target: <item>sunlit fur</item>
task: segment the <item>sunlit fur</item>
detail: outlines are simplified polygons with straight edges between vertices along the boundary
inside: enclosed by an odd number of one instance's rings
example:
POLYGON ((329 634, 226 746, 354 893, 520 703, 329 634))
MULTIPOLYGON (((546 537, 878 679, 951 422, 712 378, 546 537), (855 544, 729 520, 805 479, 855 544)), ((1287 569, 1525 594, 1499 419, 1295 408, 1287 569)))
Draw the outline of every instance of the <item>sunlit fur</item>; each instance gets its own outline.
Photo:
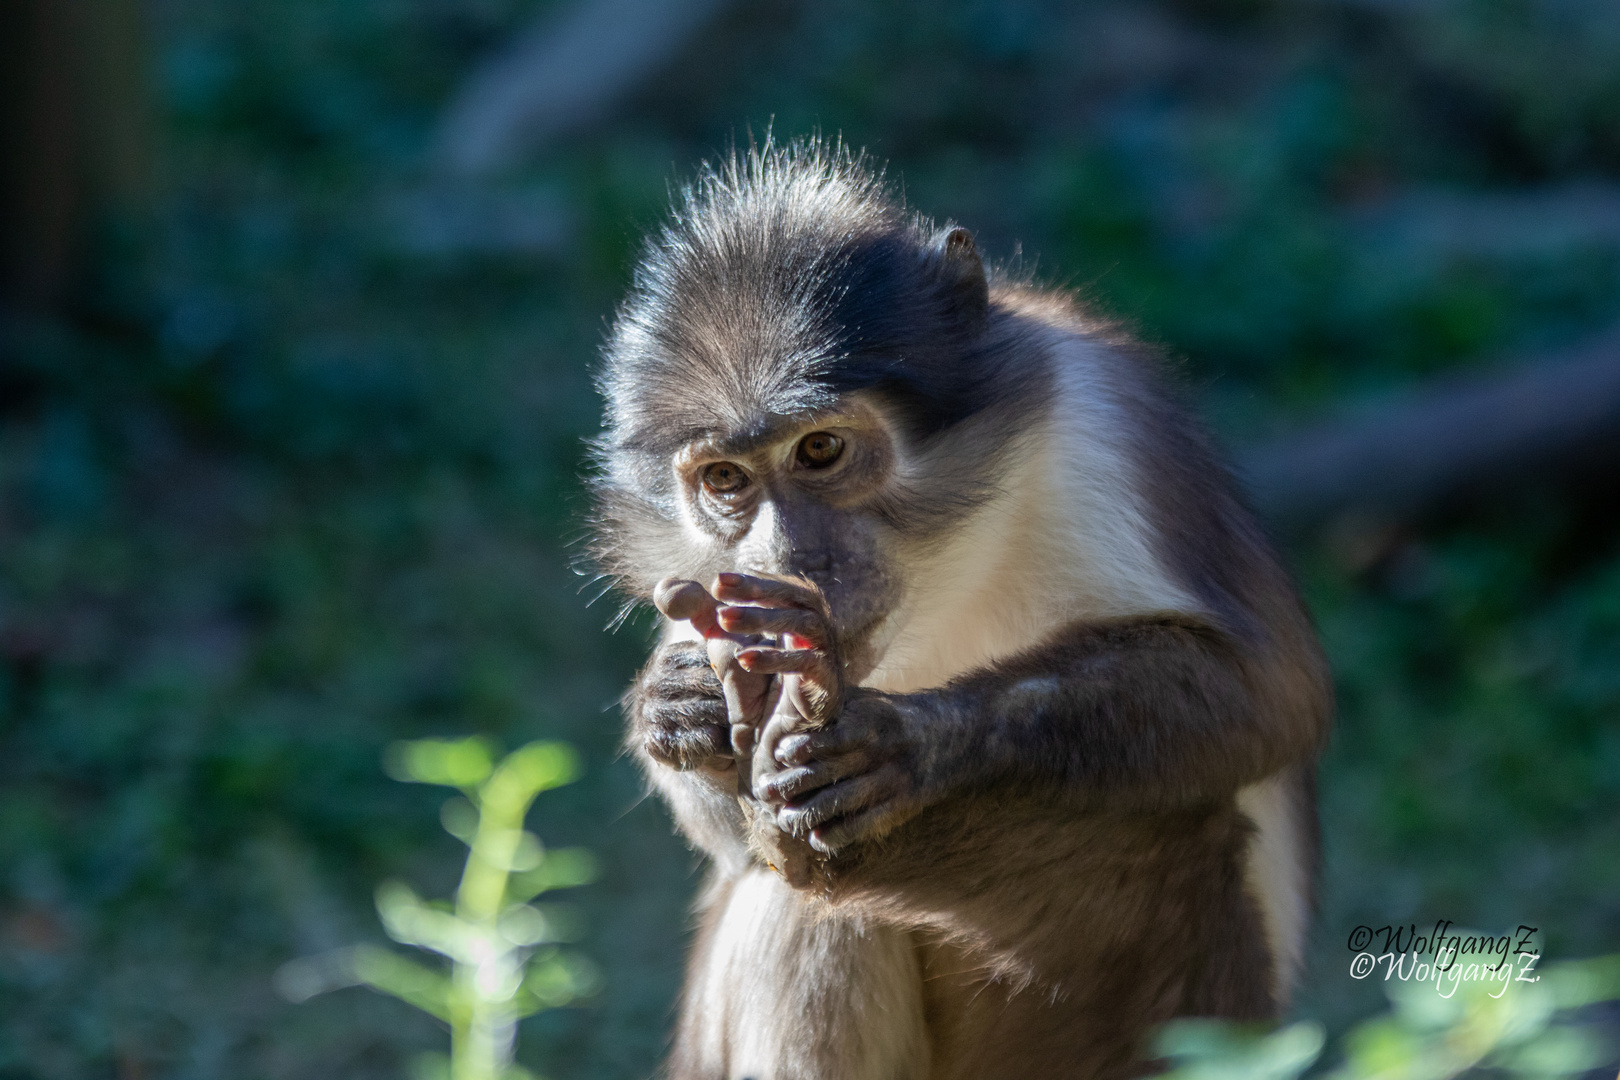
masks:
MULTIPOLYGON (((939 255, 941 230, 901 209, 863 161, 815 141, 735 157, 682 193, 669 228, 651 242, 610 338, 601 384, 609 408, 598 452, 596 559, 632 603, 669 573, 701 579, 726 568, 798 573, 791 537, 750 549, 748 566, 682 511, 672 460, 693 440, 769 433, 777 423, 857 406, 878 412, 895 441, 894 475, 870 508, 883 522, 881 578, 896 598, 870 632, 867 685, 937 714, 937 745, 919 748, 923 763, 954 761, 993 713, 1005 725, 984 745, 1025 770, 922 814, 837 860, 827 896, 798 894, 754 863, 743 840, 734 774, 673 770, 646 757, 635 726, 656 695, 652 666, 631 696, 632 749, 712 868, 669 1071, 675 1079, 1134 1076, 1146 1025, 1190 1010, 1257 1019, 1285 1003, 1303 951, 1316 851, 1313 763, 1332 712, 1321 655, 1291 586, 1199 430, 1166 388, 1155 357, 1063 296, 939 255), (1160 708, 1179 712, 1135 736, 1114 721, 1160 708)), ((659 655, 692 635, 684 623, 665 626, 659 655)))
POLYGON ((929 1045, 924 1014, 921 964, 907 932, 872 918, 833 916, 810 903, 767 870, 757 867, 724 882, 706 902, 711 917, 694 954, 672 1072, 678 1076, 752 1077, 791 1080, 922 1080, 929 1075, 929 1045))

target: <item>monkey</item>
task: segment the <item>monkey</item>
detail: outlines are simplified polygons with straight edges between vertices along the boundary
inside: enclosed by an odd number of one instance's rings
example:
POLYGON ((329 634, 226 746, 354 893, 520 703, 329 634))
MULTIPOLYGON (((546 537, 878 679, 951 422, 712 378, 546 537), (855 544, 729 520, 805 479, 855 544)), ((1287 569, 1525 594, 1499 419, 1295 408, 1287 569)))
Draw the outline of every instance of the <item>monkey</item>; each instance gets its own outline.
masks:
POLYGON ((671 1080, 961 1080, 1133 1077, 1151 1070, 1151 1031, 1174 1017, 1275 1018, 1300 972, 1318 855, 1314 766, 1331 728, 1333 701, 1327 663, 1293 583, 1161 357, 1068 292, 986 264, 970 231, 908 210, 877 167, 839 142, 816 138, 735 150, 678 191, 669 222, 649 239, 602 349, 603 433, 595 441, 591 556, 628 603, 661 603, 659 642, 626 696, 627 747, 709 867, 666 1071, 671 1080), (792 686, 800 709, 779 709, 792 686))

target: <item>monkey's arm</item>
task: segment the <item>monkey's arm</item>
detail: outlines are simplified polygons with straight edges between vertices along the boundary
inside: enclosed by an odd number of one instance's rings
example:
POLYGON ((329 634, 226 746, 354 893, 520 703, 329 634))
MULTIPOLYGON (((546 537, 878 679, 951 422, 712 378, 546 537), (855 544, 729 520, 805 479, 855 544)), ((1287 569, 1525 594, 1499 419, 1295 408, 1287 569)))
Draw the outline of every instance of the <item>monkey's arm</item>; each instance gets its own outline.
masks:
MULTIPOLYGON (((930 805, 960 796, 997 791, 1058 800, 1083 809, 1168 810, 1222 797, 1314 754, 1325 734, 1329 711, 1325 677, 1313 651, 1301 647, 1296 658, 1277 648, 1249 644, 1195 619, 1166 617, 1073 624, 1034 649, 930 691, 901 696, 854 690, 836 721, 823 730, 789 733, 777 741, 772 755, 780 770, 756 776, 756 794, 777 807, 779 824, 827 852, 887 831, 930 805)), ((789 670, 803 658, 762 650, 743 657, 758 670, 789 670)), ((733 617, 732 625, 767 626, 773 616, 733 617)))
POLYGON ((1257 647, 1192 619, 1168 617, 1073 624, 1039 647, 925 693, 893 699, 898 712, 926 727, 926 752, 917 763, 922 783, 929 787, 1018 785, 1038 795, 1043 788, 1107 807, 1172 809, 1224 796, 1317 752, 1329 721, 1325 677, 1305 656, 1292 665, 1274 650, 1257 647))
POLYGON ((651 782, 663 795, 684 834, 724 870, 745 866, 748 860, 744 819, 737 798, 737 775, 727 710, 720 683, 711 666, 703 642, 665 639, 645 666, 626 698, 628 723, 627 750, 636 757, 651 782))

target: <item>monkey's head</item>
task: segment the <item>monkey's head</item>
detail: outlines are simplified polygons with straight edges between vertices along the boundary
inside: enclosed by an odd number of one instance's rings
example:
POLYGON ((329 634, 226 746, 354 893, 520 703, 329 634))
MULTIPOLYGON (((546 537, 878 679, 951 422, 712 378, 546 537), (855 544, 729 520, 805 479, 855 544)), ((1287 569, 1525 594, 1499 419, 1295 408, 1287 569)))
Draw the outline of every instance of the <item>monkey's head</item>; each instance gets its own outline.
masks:
POLYGON ((967 230, 933 225, 903 210, 863 160, 815 141, 763 149, 704 172, 680 197, 669 224, 648 245, 607 343, 600 385, 607 401, 605 431, 599 442, 595 558, 633 599, 644 599, 667 574, 704 580, 725 569, 807 576, 822 586, 846 647, 860 651, 913 583, 903 571, 997 486, 1000 451, 1010 432, 993 417, 1010 396, 1032 393, 1032 378, 1008 369, 1007 330, 990 298, 985 270, 967 230))

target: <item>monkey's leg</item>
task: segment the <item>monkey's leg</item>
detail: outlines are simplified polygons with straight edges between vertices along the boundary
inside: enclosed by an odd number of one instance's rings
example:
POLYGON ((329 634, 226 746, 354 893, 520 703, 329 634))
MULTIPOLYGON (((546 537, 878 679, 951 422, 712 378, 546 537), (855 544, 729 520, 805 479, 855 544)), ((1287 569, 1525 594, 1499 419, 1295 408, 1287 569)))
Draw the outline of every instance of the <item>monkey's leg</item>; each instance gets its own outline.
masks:
POLYGON ((669 1071, 671 1080, 918 1080, 928 1076, 930 1048, 924 1017, 920 962, 909 934, 867 919, 833 912, 796 891, 767 870, 753 869, 715 891, 692 962, 669 1071))

